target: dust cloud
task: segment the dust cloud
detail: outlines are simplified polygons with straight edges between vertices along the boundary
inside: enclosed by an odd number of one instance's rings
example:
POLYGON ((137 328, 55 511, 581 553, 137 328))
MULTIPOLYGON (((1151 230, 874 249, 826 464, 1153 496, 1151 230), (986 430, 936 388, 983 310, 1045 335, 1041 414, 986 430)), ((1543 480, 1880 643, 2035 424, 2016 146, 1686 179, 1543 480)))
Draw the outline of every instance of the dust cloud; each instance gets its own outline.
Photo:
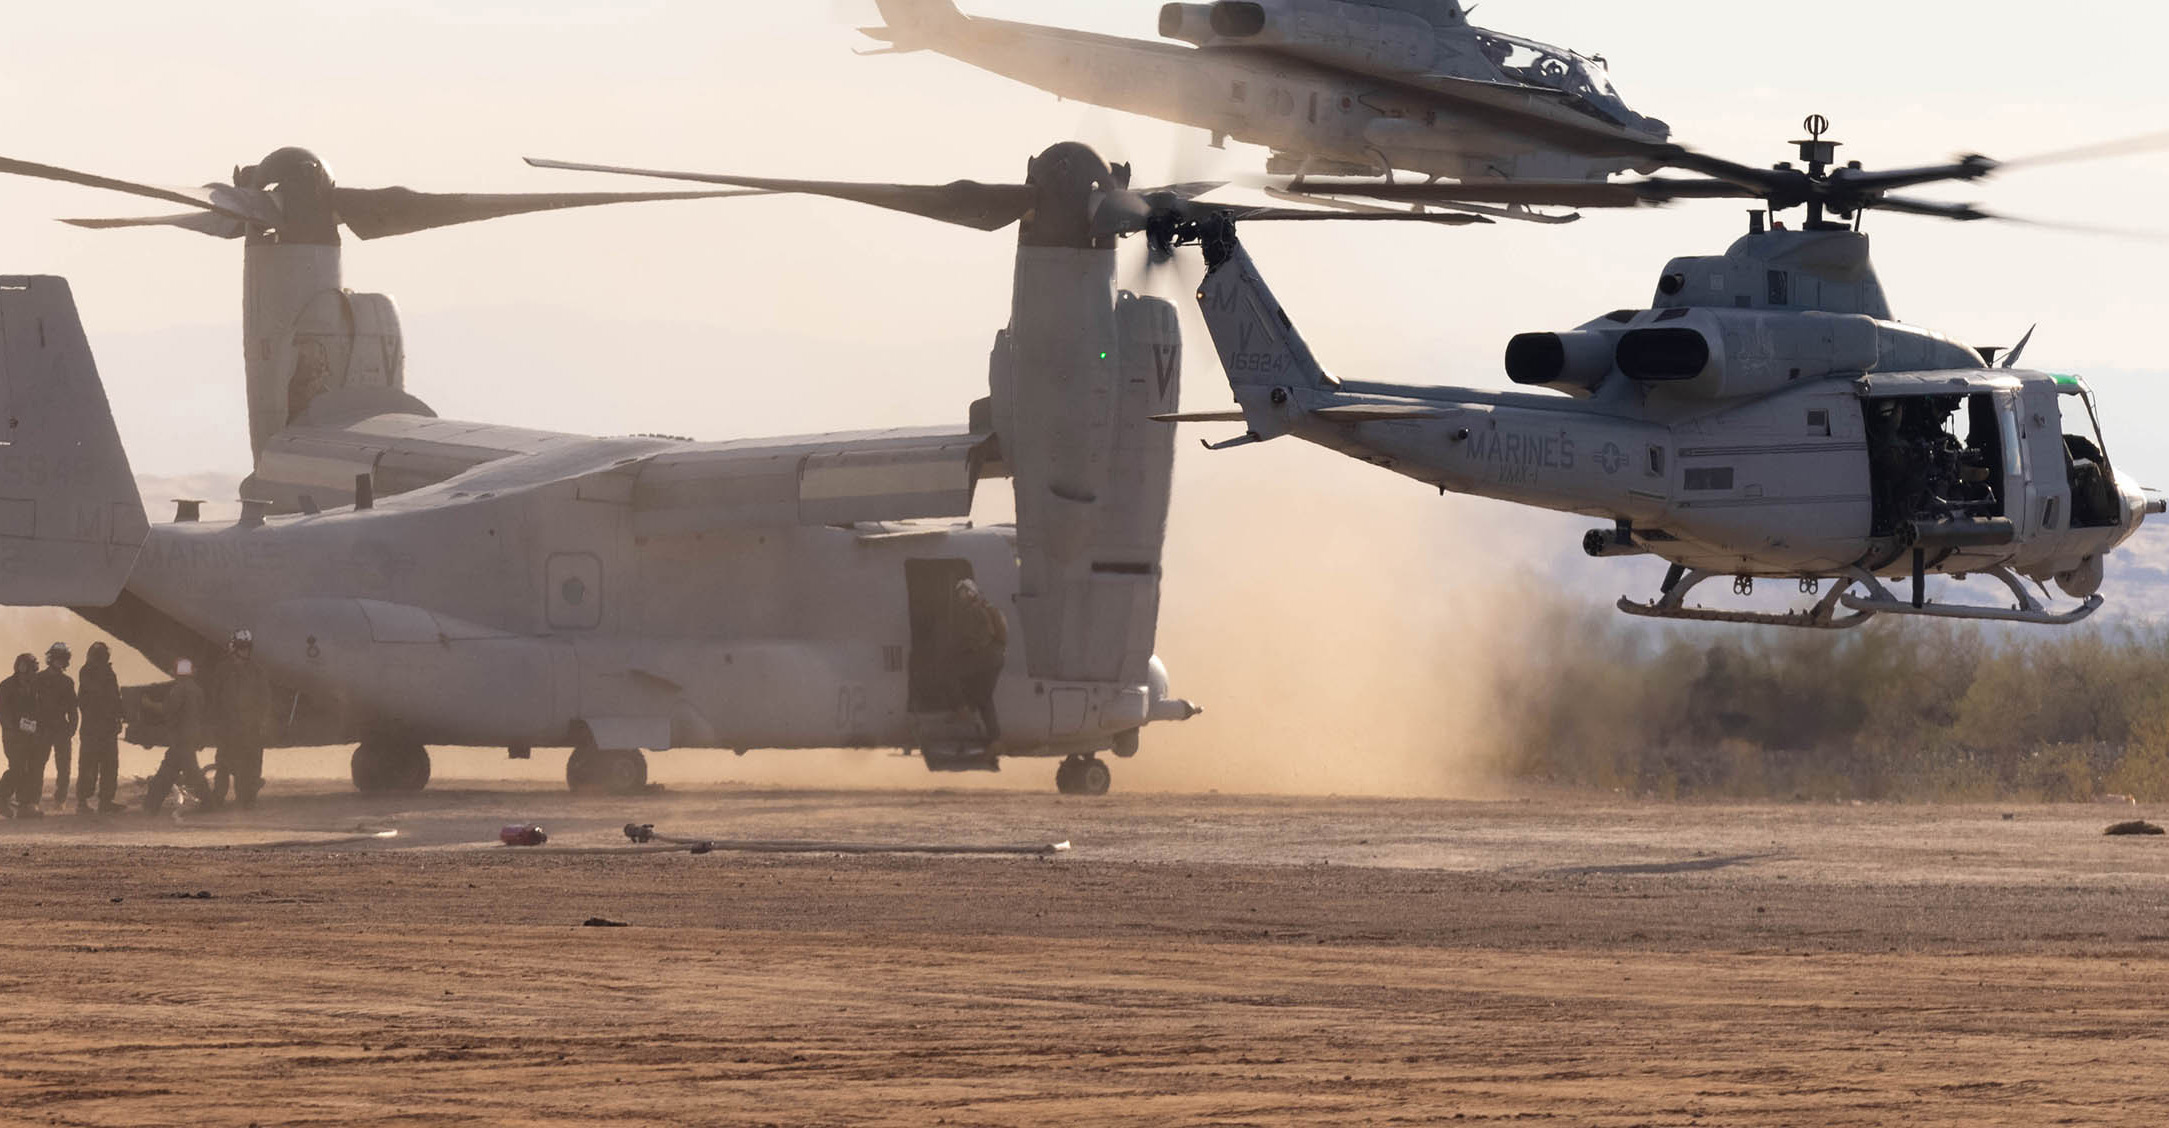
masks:
POLYGON ((1490 666, 1518 635, 1514 571, 1532 536, 1506 523, 1502 506, 1436 494, 1414 483, 1313 447, 1290 442, 1214 457, 1192 449, 1182 457, 1218 463, 1181 476, 1166 561, 1159 651, 1170 669, 1174 690, 1208 709, 1187 723, 1148 728, 1140 756, 1117 769, 1124 788, 1483 798, 1501 789, 1495 768, 1504 722, 1490 666))

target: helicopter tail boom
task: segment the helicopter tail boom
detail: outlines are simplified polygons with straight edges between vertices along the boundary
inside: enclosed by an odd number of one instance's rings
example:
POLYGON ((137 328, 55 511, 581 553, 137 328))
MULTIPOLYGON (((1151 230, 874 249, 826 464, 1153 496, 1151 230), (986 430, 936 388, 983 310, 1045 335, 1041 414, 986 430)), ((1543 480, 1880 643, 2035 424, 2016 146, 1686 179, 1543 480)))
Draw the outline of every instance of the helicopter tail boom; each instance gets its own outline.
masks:
POLYGON ((0 435, 0 605, 107 607, 118 599, 149 531, 145 512, 67 282, 59 277, 0 277, 0 416, 6 423, 0 435))

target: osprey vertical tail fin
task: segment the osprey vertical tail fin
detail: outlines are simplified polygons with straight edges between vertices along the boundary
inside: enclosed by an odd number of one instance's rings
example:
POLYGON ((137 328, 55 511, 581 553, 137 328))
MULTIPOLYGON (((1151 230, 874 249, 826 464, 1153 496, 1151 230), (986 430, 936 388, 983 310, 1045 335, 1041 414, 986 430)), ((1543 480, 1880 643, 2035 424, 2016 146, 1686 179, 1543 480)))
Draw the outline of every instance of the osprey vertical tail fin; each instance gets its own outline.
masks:
POLYGON ((59 277, 0 277, 0 604, 27 606, 106 606, 117 600, 148 534, 147 518, 67 282, 59 277))

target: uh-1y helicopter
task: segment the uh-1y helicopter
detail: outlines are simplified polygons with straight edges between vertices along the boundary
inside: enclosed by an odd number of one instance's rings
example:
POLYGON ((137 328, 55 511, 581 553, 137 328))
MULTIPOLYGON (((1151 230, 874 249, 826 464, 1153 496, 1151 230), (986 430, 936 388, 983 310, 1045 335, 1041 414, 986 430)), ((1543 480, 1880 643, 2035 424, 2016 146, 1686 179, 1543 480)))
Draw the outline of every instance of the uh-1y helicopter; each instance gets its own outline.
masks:
MULTIPOLYGON (((1327 212, 1203 203, 1194 191, 1146 193, 1147 213, 1116 213, 1106 235, 1144 234, 1157 257, 1201 243, 1209 270, 1197 294, 1241 411, 1161 416, 1164 421, 1242 421, 1250 430, 1215 450, 1291 434, 1447 490, 1606 519, 1583 540, 1592 556, 1656 555, 1673 563, 1656 601, 1619 601, 1627 612, 1656 617, 1831 628, 1856 626, 1879 612, 2068 624, 2099 608, 2105 556, 2165 504, 2113 472, 2082 380, 2016 369, 2024 342, 1991 368, 1990 354, 1893 319, 1857 225, 1831 221, 1876 209, 1964 220, 1999 218, 1977 208, 1892 195, 1907 186, 1978 179, 2006 165, 1976 155, 1947 165, 1882 172, 1833 165, 1836 146, 1817 117, 1800 149, 1808 168, 1757 169, 1668 143, 1643 148, 1642 158, 1707 174, 1613 183, 1579 181, 1397 184, 1302 180, 1291 188, 1400 203, 1599 207, 1724 197, 1766 201, 1747 234, 1721 256, 1676 258, 1661 275, 1652 309, 1615 311, 1570 332, 1522 334, 1509 344, 1505 364, 1513 381, 1565 394, 1511 393, 1337 380, 1320 367, 1235 237, 1235 225, 1258 218, 1484 222, 1480 216, 1397 211, 1327 212), (1683 600, 1702 582, 1727 575, 1744 595, 1758 578, 1793 578, 1819 601, 1787 615, 1688 607, 1683 600), (1927 599, 1927 575, 1991 575, 2014 592, 2013 608, 1947 604, 1927 599), (2022 580, 2053 581, 2082 605, 2052 613, 2022 580), (1797 231, 1770 224, 1772 214, 1805 205, 1808 217, 1797 231), (1910 598, 1893 595, 1884 578, 1911 577, 1910 598)), ((988 186, 842 184, 530 162, 849 199, 973 226, 988 186)), ((2165 143, 2156 137, 2060 155, 2072 159, 2165 143)))
MULTIPOLYGON (((1565 394, 1499 393, 1334 379, 1316 362, 1224 216, 1174 216, 1168 242, 1200 242, 1209 268, 1197 296, 1241 411, 1169 418, 1244 421, 1249 430, 1220 448, 1292 434, 1439 488, 1610 520, 1583 540, 1592 557, 1656 555, 1672 565, 1654 602, 1618 601, 1622 611, 1654 617, 1844 629, 1882 613, 2069 625, 2100 608, 2105 558, 2165 502, 2116 473, 2106 455, 2093 396, 2080 378, 2017 369, 2026 341, 2002 356, 1893 319, 1858 219, 1872 209, 1966 221, 2004 218, 1975 207, 1892 195, 1909 186, 1979 179, 2013 163, 1972 155, 1946 165, 1886 171, 1836 164, 1827 121, 1815 116, 1798 148, 1806 168, 1755 169, 1688 153, 1683 161, 1717 174, 1608 184, 1366 185, 1362 193, 1390 202, 1621 206, 1722 197, 1766 201, 1725 255, 1673 259, 1660 275, 1651 309, 1614 311, 1568 332, 1520 334, 1508 343, 1504 365, 1512 381, 1565 394), (1785 615, 1687 606, 1694 587, 1721 576, 1747 595, 1758 578, 1795 578, 1814 605, 1785 615), (2014 606, 1931 602, 1928 575, 1993 577, 2013 593, 2014 606), (2081 604, 2056 613, 2026 583, 2055 584, 2081 604), (1805 223, 1787 230, 1776 214, 1804 206, 1805 223), (1910 579, 1902 597, 1883 583, 1910 579)), ((2164 144, 2158 136, 2035 159, 2076 159, 2164 144)), ((1356 186, 1306 182, 1304 189, 1333 192, 1356 186)))
MULTIPOLYGON (((1654 171, 1648 151, 1668 138, 1668 125, 1631 109, 1613 86, 1604 59, 1474 26, 1458 0, 1219 0, 1213 3, 1169 3, 1160 10, 1159 32, 1175 44, 1130 39, 965 15, 949 0, 879 0, 887 26, 865 32, 892 45, 879 53, 932 50, 1061 96, 1208 130, 1217 145, 1229 138, 1270 147, 1268 173, 1383 176, 1397 170, 1457 178, 1601 178, 1631 169, 1654 171)), ((1515 218, 1548 219, 1514 208, 1515 218)))
POLYGON ((212 660, 232 630, 245 627, 280 693, 273 747, 357 741, 352 776, 362 790, 419 790, 429 778, 428 744, 572 748, 566 775, 574 789, 634 791, 646 783, 644 749, 913 748, 933 770, 994 769, 1002 756, 1057 757, 1062 792, 1104 794, 1111 772, 1096 753, 1134 754, 1144 725, 1194 716, 1153 654, 1174 439, 1150 418, 1178 402, 1181 341, 1172 305, 1114 290, 1114 250, 1093 232, 1095 209, 1144 215, 1151 205, 1112 184, 1106 166, 1059 148, 1033 163, 1030 180, 975 203, 1022 223, 1015 305, 994 349, 989 392, 958 426, 706 443, 654 436, 594 438, 440 419, 406 392, 397 317, 389 299, 340 288, 339 224, 367 237, 546 208, 744 192, 466 196, 339 188, 314 156, 287 149, 212 189, 169 190, 10 160, 0 170, 192 204, 192 213, 91 226, 172 226, 245 240, 247 389, 256 459, 238 523, 209 523, 184 503, 174 523, 149 526, 64 280, 0 278, 0 397, 9 429, 0 456, 0 603, 68 606, 163 666, 212 660), (966 578, 1015 626, 991 695, 997 720, 970 712, 952 636, 966 578), (1013 478, 1015 526, 961 525, 982 479, 1013 478))

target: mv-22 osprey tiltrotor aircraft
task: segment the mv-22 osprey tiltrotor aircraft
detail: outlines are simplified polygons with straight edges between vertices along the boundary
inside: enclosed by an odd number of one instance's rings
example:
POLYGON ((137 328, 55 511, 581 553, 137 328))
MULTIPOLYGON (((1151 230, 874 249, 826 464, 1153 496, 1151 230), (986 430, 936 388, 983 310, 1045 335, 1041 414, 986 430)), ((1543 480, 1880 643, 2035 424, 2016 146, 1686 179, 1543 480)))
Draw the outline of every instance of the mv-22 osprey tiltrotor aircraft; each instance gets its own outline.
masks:
MULTIPOLYGON (((887 26, 866 33, 892 45, 879 53, 932 50, 1061 96, 1207 130, 1218 145, 1229 138, 1270 147, 1268 173, 1384 176, 1397 170, 1463 179, 1516 178, 1598 179, 1631 169, 1655 171, 1647 152, 1668 138, 1668 125, 1630 109, 1610 82, 1605 59, 1472 26, 1458 0, 1219 0, 1213 3, 1168 3, 1160 10, 1159 34, 1179 44, 1138 40, 962 15, 951 0, 879 0, 887 26)), ((1516 218, 1546 218, 1516 209, 1516 218)))
POLYGON ((1004 756, 1058 756, 1061 791, 1104 794, 1111 774, 1097 753, 1134 754, 1144 725, 1193 716, 1153 654, 1174 442, 1151 418, 1177 403, 1181 346, 1173 306, 1113 289, 1114 249, 1095 224, 1152 210, 1091 154, 1060 146, 1033 163, 1028 184, 987 190, 971 210, 1022 222, 1011 324, 996 337, 988 396, 962 426, 712 443, 657 437, 593 438, 439 419, 405 391, 399 326, 390 300, 341 288, 338 224, 368 237, 551 207, 732 193, 451 196, 338 188, 315 157, 289 148, 212 189, 167 190, 15 161, 0 169, 192 204, 194 212, 92 226, 170 225, 245 240, 247 388, 256 460, 237 524, 203 522, 185 504, 175 523, 148 526, 66 283, 58 278, 0 278, 0 391, 9 432, 0 457, 0 601, 71 607, 161 665, 213 659, 232 629, 247 628, 282 694, 274 746, 358 741, 352 775, 362 790, 418 790, 429 778, 428 744, 572 748, 567 781, 577 789, 633 791, 646 783, 645 748, 916 748, 933 770, 993 769, 1004 756), (1014 626, 994 694, 1000 736, 965 710, 945 631, 969 578, 1014 626), (1015 527, 961 525, 982 479, 1014 479, 1015 527))
MULTIPOLYGON (((1570 332, 1522 334, 1510 343, 1505 362, 1512 380, 1565 394, 1508 393, 1337 380, 1319 367, 1234 233, 1246 218, 1444 219, 1418 212, 1327 213, 1229 207, 1164 192, 1120 232, 1142 232, 1161 255, 1187 242, 1203 244, 1209 271, 1197 294, 1241 411, 1161 417, 1165 420, 1247 422, 1249 431, 1215 449, 1293 434, 1439 488, 1606 519, 1583 543, 1592 556, 1658 555, 1673 565, 1655 602, 1619 601, 1622 610, 1651 617, 1845 628, 1882 613, 2070 624, 2099 608, 2105 556, 2165 503, 2116 475, 2105 454, 2090 393, 2078 378, 2016 370, 2023 343, 1990 368, 1991 354, 1893 320, 1858 226, 1830 220, 1878 209, 1964 220, 1998 218, 1977 208, 1892 195, 1909 186, 1980 178, 2005 165, 1977 156, 1948 165, 1883 172, 1833 165, 1835 148, 1818 117, 1800 150, 1808 168, 1756 169, 1667 144, 1644 155, 1710 174, 1636 181, 1389 185, 1302 181, 1300 189, 1423 204, 1627 206, 1696 198, 1748 198, 1769 204, 1724 256, 1675 259, 1661 275, 1652 309, 1615 311, 1570 332), (1719 576, 1747 595, 1757 578, 1790 578, 1819 600, 1808 610, 1782 614, 1687 607, 1689 591, 1719 576), (2015 595, 2011 608, 1929 602, 1927 575, 1992 576, 2015 595), (2054 582, 2082 605, 2052 613, 2023 582, 2054 582), (1768 226, 1774 213, 1805 205, 1801 229, 1768 226), (1894 595, 1883 579, 1910 576, 1910 598, 1894 595)), ((613 169, 674 179, 827 195, 959 222, 984 186, 859 185, 613 169)), ((2151 138, 2062 154, 2072 160, 2162 143, 2151 138)))

